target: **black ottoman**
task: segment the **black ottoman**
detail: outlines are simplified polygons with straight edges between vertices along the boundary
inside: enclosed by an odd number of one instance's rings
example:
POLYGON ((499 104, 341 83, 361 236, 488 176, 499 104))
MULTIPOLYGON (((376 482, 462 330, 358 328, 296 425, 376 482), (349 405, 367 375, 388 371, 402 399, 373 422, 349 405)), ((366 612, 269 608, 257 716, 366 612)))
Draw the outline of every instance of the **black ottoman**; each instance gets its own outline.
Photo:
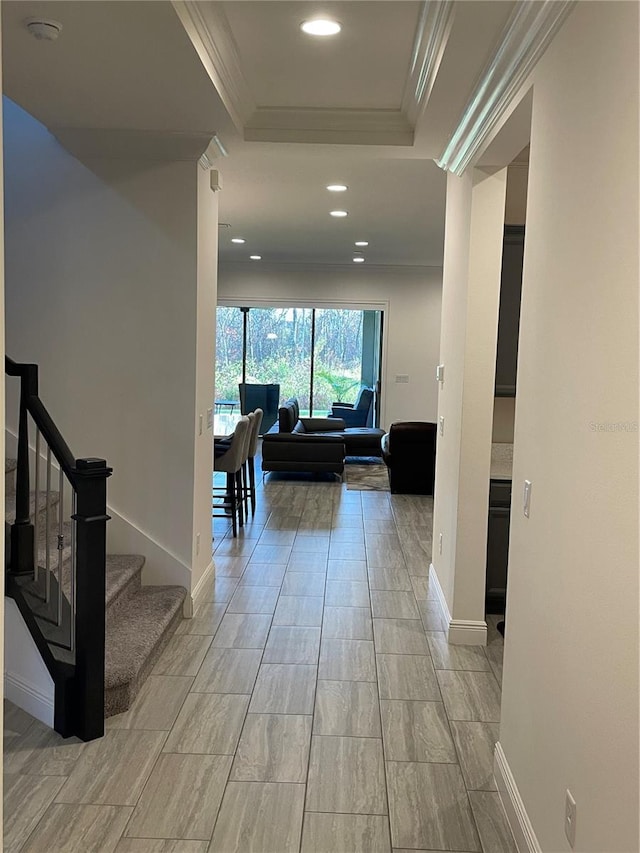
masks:
POLYGON ((369 456, 382 457, 381 441, 385 430, 376 428, 347 428, 341 433, 344 437, 346 456, 369 456))

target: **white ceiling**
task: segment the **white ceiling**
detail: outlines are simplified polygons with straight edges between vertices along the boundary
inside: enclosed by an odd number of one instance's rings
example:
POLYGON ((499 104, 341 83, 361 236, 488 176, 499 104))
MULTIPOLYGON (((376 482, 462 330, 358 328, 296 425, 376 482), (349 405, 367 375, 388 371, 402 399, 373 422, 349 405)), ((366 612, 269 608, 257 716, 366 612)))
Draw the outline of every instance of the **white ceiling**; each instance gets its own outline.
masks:
POLYGON ((235 40, 246 81, 258 107, 288 107, 400 109, 402 101, 421 4, 417 2, 390 2, 323 3, 321 7, 324 14, 340 21, 343 28, 339 38, 314 39, 301 31, 299 24, 316 13, 317 4, 306 2, 252 2, 223 2, 222 6, 235 40))
POLYGON ((367 264, 440 265, 442 261, 446 175, 431 161, 442 153, 512 10, 513 0, 464 0, 425 6, 413 0, 348 0, 322 3, 261 0, 181 4, 178 15, 171 2, 34 2, 2 2, 4 92, 51 128, 90 128, 218 135, 230 155, 213 163, 221 172, 220 219, 233 227, 220 230, 222 261, 243 261, 256 251, 265 261, 334 264, 350 262, 355 239, 368 239, 367 264), (411 71, 415 49, 420 60, 428 46, 432 18, 422 16, 425 9, 431 16, 453 9, 432 70, 437 72, 422 103, 412 100, 417 70, 411 71), (320 42, 302 34, 298 23, 321 12, 333 14, 344 25, 340 36, 320 42), (60 20, 65 28, 56 43, 36 42, 24 29, 23 18, 40 15, 60 20), (324 185, 338 181, 350 186, 347 194, 329 195, 324 185), (335 206, 349 210, 348 218, 336 221, 327 214, 335 206), (229 243, 232 235, 244 236, 248 243, 239 247, 229 243), (184 21, 185 9, 199 24, 193 29, 184 21))

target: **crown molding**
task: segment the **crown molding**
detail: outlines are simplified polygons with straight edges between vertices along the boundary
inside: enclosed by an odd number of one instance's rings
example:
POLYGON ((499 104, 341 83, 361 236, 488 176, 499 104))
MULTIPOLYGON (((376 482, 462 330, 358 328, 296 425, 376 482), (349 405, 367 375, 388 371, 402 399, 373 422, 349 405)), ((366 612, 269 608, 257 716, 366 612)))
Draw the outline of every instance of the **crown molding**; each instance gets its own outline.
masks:
POLYGON ((453 23, 455 6, 453 0, 424 0, 416 31, 409 73, 406 81, 402 103, 402 110, 411 124, 415 127, 427 104, 433 88, 449 37, 453 23))
POLYGON ((308 108, 258 108, 246 124, 244 131, 245 141, 314 143, 411 146, 413 142, 413 128, 400 110, 308 108))
POLYGON ((193 0, 172 0, 172 4, 218 93, 238 130, 242 132, 245 123, 255 110, 256 106, 242 71, 240 55, 228 20, 220 3, 200 3, 193 0))
POLYGON ((461 175, 470 163, 482 153, 482 147, 508 110, 518 92, 575 5, 576 0, 520 0, 515 5, 494 53, 477 82, 474 91, 444 152, 436 162, 442 169, 461 175))
POLYGON ((145 130, 99 128, 62 128, 51 128, 52 133, 61 145, 78 159, 134 160, 178 162, 198 162, 209 148, 213 136, 212 132, 194 133, 186 133, 145 130))

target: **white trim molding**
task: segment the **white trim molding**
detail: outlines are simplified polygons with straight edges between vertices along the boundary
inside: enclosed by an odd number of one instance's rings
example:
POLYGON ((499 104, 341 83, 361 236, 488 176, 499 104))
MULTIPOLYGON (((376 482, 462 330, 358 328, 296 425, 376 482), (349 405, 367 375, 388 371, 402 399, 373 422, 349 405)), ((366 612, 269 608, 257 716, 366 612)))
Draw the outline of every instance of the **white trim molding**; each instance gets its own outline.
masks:
POLYGON ((54 701, 52 691, 46 692, 34 684, 26 680, 16 673, 7 671, 4 675, 4 697, 52 729, 54 724, 54 701))
POLYGON ((485 621, 461 620, 452 617, 434 565, 431 562, 429 570, 429 577, 433 584, 434 590, 441 614, 444 629, 447 634, 447 643, 454 645, 487 645, 487 625, 485 621))
POLYGON ((174 0, 172 4, 198 54, 224 105, 230 115, 237 130, 241 132, 247 120, 257 109, 242 70, 239 52, 228 21, 220 3, 200 3, 193 0, 174 0))
POLYGON ((429 569, 429 580, 433 582, 436 599, 439 605, 441 613, 441 617, 447 633, 452 619, 448 605, 437 574, 434 564, 431 562, 429 569))
POLYGON ((448 642, 453 645, 479 645, 486 646, 487 642, 487 623, 484 621, 462 620, 456 620, 452 619, 449 624, 448 637, 448 642))
POLYGON ((409 73, 406 81, 402 104, 402 110, 411 124, 415 127, 429 100, 440 66, 452 27, 455 7, 453 0, 424 0, 416 31, 409 73))
POLYGON ((214 560, 212 559, 190 594, 185 601, 185 618, 191 618, 195 609, 199 603, 198 599, 203 593, 207 583, 211 576, 215 575, 215 569, 214 560), (190 601, 190 611, 187 615, 187 601, 190 601))
POLYGON ((482 152, 482 146, 489 140, 492 133, 508 110, 529 75, 574 7, 576 0, 541 0, 534 2, 524 0, 515 4, 496 49, 477 82, 474 91, 444 152, 436 162, 439 167, 461 176, 465 170, 482 152))
POLYGON ((513 836, 519 853, 542 853, 542 849, 538 841, 513 775, 500 742, 498 741, 495 746, 494 757, 494 775, 500 798, 513 836))
POLYGON ((259 107, 246 123, 244 130, 244 141, 377 145, 412 146, 414 141, 413 127, 400 109, 364 109, 297 107, 286 108, 272 107, 259 107))

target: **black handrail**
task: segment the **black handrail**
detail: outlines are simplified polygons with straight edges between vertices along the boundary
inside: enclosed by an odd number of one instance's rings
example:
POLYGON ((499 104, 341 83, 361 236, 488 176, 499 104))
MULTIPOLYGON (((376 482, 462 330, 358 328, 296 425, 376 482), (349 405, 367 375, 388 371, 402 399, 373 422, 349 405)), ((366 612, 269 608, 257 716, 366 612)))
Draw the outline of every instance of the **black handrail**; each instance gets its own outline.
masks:
POLYGON ((7 375, 20 378, 21 387, 16 479, 16 519, 11 528, 11 542, 7 592, 14 597, 39 648, 44 649, 47 641, 39 630, 37 620, 29 615, 29 605, 19 582, 20 576, 33 577, 35 567, 34 526, 31 521, 30 500, 28 413, 74 491, 72 522, 76 531, 72 563, 75 567, 75 601, 70 601, 71 617, 75 630, 72 646, 73 663, 61 662, 49 653, 42 654, 56 686, 54 728, 64 736, 76 735, 86 741, 100 736, 104 733, 105 589, 106 553, 106 481, 113 471, 102 458, 75 458, 38 395, 38 367, 34 364, 20 364, 5 356, 5 368, 7 375))

